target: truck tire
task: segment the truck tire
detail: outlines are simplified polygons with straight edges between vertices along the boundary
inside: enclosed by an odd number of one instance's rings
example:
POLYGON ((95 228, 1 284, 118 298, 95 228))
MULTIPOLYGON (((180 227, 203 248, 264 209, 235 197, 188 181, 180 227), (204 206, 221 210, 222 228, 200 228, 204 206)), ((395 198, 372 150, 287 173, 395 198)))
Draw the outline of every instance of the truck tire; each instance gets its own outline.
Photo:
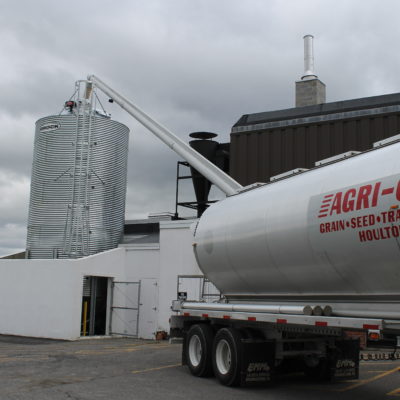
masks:
POLYGON ((240 373, 242 365, 242 344, 241 342, 242 336, 238 330, 231 328, 222 328, 217 333, 214 339, 213 350, 212 354, 214 374, 221 384, 228 386, 238 386, 240 383, 240 373))
POLYGON ((214 333, 211 327, 207 324, 197 324, 192 326, 187 333, 185 348, 185 355, 187 364, 192 375, 200 377, 213 376, 212 361, 212 346, 214 333))

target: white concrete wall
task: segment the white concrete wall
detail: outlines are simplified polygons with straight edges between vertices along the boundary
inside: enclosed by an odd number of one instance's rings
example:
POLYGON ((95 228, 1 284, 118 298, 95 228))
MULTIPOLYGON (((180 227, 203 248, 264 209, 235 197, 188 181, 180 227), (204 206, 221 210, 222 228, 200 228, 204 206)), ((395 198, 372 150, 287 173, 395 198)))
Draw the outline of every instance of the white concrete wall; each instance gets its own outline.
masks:
POLYGON ((159 278, 160 262, 160 247, 157 243, 153 245, 140 246, 126 245, 120 248, 124 248, 126 252, 125 259, 125 269, 126 279, 129 281, 137 281, 146 278, 159 278))
POLYGON ((160 245, 123 245, 126 251, 126 272, 127 280, 134 281, 138 280, 142 281, 141 300, 142 306, 140 310, 142 323, 139 327, 139 337, 151 339, 157 331, 169 332, 169 319, 172 313, 171 308, 172 301, 177 298, 177 275, 197 275, 201 274, 195 259, 192 246, 193 242, 193 233, 191 229, 193 221, 181 220, 177 221, 160 221, 160 245), (156 310, 152 310, 155 296, 157 299, 156 310), (157 282, 157 286, 153 286, 153 282, 145 281, 153 279, 157 282))
POLYGON ((82 288, 83 276, 87 275, 111 277, 115 278, 124 276, 124 250, 117 249, 78 260, 0 260, 0 334, 5 334, 62 339, 77 339, 80 335, 82 288))
MULTIPOLYGON (((151 339, 157 331, 164 331, 169 332, 169 319, 171 315, 171 303, 177 296, 177 275, 186 275, 201 274, 194 257, 192 245, 193 241, 193 234, 191 228, 193 221, 180 220, 182 221, 160 221, 160 245, 135 245, 127 244, 121 245, 126 251, 126 277, 128 281, 142 281, 140 314, 139 337, 151 339), (153 286, 155 281, 157 285, 153 286)), ((123 312, 119 311, 122 319, 129 319, 123 312)))
POLYGON ((158 330, 169 332, 169 319, 172 313, 171 308, 172 300, 177 299, 177 275, 201 275, 202 273, 199 268, 195 259, 193 249, 193 232, 191 228, 193 225, 193 221, 181 220, 183 221, 166 221, 160 223, 160 271, 159 294, 160 299, 158 321, 158 330))
POLYGON ((2 260, 0 264, 0 334, 6 334, 66 339, 76 336, 75 318, 77 303, 72 300, 79 284, 79 275, 71 271, 73 262, 61 261, 56 265, 50 260, 43 261, 33 260, 29 261, 21 260, 2 260))
MULTIPOLYGON (((169 331, 170 305, 177 295, 177 275, 201 274, 194 257, 192 246, 193 238, 190 221, 166 221, 160 223, 160 245, 124 245, 119 248, 77 260, 0 260, 0 334, 5 334, 62 339, 77 339, 80 335, 83 276, 109 277, 116 281, 129 282, 142 281, 139 338, 153 338, 156 331, 169 331)), ((121 313, 112 320, 112 332, 129 333, 129 325, 123 322, 133 318, 131 312, 121 313)), ((132 299, 136 296, 133 286, 126 285, 126 299, 132 299)))

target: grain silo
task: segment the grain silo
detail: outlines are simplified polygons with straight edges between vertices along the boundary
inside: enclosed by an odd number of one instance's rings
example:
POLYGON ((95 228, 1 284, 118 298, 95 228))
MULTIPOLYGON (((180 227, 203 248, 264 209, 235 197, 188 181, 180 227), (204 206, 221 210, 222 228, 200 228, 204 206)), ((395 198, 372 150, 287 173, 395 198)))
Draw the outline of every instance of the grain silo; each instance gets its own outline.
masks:
POLYGON ((86 256, 117 247, 123 230, 125 206, 128 144, 129 129, 124 125, 111 119, 106 113, 97 111, 98 97, 86 81, 78 81, 73 98, 65 103, 65 107, 62 113, 41 118, 36 122, 27 241, 27 254, 29 258, 74 258, 86 256))

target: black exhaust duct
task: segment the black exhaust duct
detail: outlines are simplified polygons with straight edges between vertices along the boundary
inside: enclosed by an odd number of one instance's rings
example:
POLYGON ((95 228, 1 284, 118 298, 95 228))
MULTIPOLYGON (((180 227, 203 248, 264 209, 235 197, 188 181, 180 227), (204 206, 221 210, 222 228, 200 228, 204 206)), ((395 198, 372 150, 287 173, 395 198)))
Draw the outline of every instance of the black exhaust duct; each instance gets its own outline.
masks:
MULTIPOLYGON (((189 145, 208 160, 216 164, 217 154, 219 143, 212 139, 218 135, 210 132, 194 132, 188 135, 196 140, 190 140, 189 145)), ((208 197, 212 183, 209 181, 194 168, 190 167, 195 194, 198 205, 197 208, 197 216, 200 217, 208 206, 208 197)))

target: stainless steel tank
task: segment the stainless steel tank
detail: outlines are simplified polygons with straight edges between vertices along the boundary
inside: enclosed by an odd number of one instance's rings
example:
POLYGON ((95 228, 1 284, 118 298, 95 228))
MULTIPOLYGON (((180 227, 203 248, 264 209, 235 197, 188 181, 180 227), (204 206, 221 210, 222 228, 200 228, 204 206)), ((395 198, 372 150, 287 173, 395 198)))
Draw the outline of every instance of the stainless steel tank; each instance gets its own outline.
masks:
MULTIPOLYGON (((355 307, 366 308, 364 301, 369 302, 376 311, 385 309, 385 302, 400 298, 400 160, 400 142, 374 150, 236 195, 231 196, 209 207, 200 219, 195 234, 195 253, 199 266, 207 277, 230 299, 247 301, 280 299, 285 300, 303 299, 316 300, 326 299, 327 303, 340 299, 359 302, 355 307), (381 306, 374 308, 376 302, 382 302, 381 306)), ((340 311, 344 316, 346 312, 344 305, 340 311)), ((395 312, 400 315, 400 306, 395 312)))
POLYGON ((126 126, 95 111, 89 103, 86 108, 82 106, 83 98, 78 105, 74 102, 67 115, 54 115, 39 119, 36 124, 27 238, 27 249, 29 258, 72 258, 81 257, 117 247, 123 230, 124 221, 127 169, 128 140, 129 130, 126 126))

